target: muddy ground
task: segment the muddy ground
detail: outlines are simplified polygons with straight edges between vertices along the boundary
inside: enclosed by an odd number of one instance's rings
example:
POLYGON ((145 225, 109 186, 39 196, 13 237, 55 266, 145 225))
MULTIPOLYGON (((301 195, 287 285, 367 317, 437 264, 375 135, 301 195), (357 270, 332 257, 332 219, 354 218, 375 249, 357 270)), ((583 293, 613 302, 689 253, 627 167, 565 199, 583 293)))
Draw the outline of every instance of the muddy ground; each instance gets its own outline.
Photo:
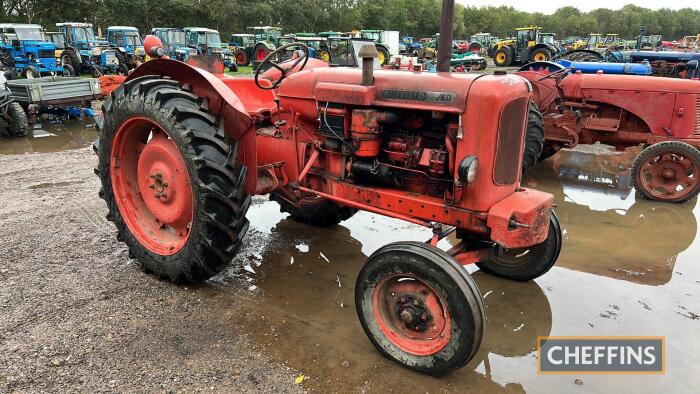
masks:
MULTIPOLYGON (((431 234, 418 226, 361 212, 339 226, 324 230, 298 224, 279 212, 277 204, 258 197, 250 210, 251 228, 242 251, 227 270, 204 285, 181 287, 146 276, 115 237, 115 229, 105 220, 106 208, 97 196, 98 180, 93 174, 95 159, 88 145, 95 132, 74 124, 38 127, 31 138, 0 142, 0 392, 144 392, 148 391, 287 392, 306 390, 325 392, 623 392, 655 391, 694 392, 698 385, 700 310, 700 242, 696 241, 698 209, 694 201, 676 206, 639 200, 629 185, 629 165, 633 154, 614 154, 601 147, 564 152, 539 165, 525 183, 554 194, 565 235, 564 248, 556 267, 535 282, 513 283, 472 271, 488 308, 484 342, 474 360, 463 369, 439 380, 412 373, 383 359, 364 336, 353 309, 353 287, 356 275, 367 256, 386 243, 401 240, 425 240, 431 234), (667 374, 659 376, 617 375, 537 375, 535 342, 538 335, 665 335, 667 374), (299 385, 293 382, 301 373, 307 378, 299 385)), ((455 240, 446 238, 440 245, 447 248, 455 240)))

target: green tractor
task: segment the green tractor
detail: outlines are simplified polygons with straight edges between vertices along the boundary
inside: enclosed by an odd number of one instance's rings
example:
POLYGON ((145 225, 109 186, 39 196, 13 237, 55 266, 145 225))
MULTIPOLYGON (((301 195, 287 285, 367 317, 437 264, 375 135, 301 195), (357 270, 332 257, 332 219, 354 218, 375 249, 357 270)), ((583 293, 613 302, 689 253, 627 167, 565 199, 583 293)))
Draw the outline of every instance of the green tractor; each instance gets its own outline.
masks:
POLYGON ((378 52, 378 60, 381 66, 389 63, 392 54, 398 54, 399 40, 399 35, 398 31, 374 30, 360 30, 360 38, 365 39, 369 39, 375 42, 375 45, 378 52))
POLYGON ((494 62, 497 66, 504 67, 522 64, 537 61, 549 61, 552 57, 552 49, 546 44, 541 42, 539 35, 541 27, 534 26, 515 29, 515 38, 499 41, 496 45, 496 50, 494 56, 494 62))
POLYGON ((278 41, 282 34, 281 28, 269 26, 253 26, 246 29, 253 35, 254 43, 250 52, 253 65, 253 69, 256 69, 259 64, 276 48, 278 41))

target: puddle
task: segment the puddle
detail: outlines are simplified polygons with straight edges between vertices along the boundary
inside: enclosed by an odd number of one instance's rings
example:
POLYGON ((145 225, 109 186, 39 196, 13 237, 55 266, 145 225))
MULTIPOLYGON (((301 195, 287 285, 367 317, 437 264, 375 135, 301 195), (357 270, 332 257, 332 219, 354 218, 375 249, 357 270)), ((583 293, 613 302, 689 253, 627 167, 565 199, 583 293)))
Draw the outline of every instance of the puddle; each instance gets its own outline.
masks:
MULTIPOLYGON (((251 230, 248 236, 248 268, 232 268, 221 277, 243 276, 249 290, 242 310, 231 310, 222 305, 220 314, 238 324, 265 353, 311 377, 303 385, 324 392, 467 392, 559 392, 578 389, 574 381, 580 378, 586 391, 609 392, 611 388, 624 392, 672 390, 692 392, 700 381, 696 372, 700 345, 697 340, 700 306, 696 297, 700 288, 700 242, 695 240, 698 213, 693 202, 674 205, 638 200, 629 183, 630 154, 598 154, 566 151, 539 165, 527 182, 555 195, 559 217, 565 232, 564 248, 556 267, 535 282, 515 283, 492 277, 469 267, 485 299, 487 322, 483 343, 475 359, 462 369, 438 380, 414 373, 383 359, 366 338, 356 317, 353 289, 356 275, 369 254, 384 244, 400 240, 427 240, 430 231, 414 225, 364 212, 333 228, 321 229, 296 223, 280 212, 275 202, 259 202, 250 209, 251 230), (662 335, 666 337, 667 375, 536 375, 536 337, 543 335, 662 335)), ((445 239, 440 246, 446 248, 455 240, 445 239)))
POLYGON ((95 127, 84 127, 80 120, 69 119, 58 122, 53 122, 46 119, 42 119, 43 123, 34 125, 27 137, 17 138, 0 139, 0 154, 18 154, 39 152, 43 153, 56 152, 90 146, 98 136, 95 127))

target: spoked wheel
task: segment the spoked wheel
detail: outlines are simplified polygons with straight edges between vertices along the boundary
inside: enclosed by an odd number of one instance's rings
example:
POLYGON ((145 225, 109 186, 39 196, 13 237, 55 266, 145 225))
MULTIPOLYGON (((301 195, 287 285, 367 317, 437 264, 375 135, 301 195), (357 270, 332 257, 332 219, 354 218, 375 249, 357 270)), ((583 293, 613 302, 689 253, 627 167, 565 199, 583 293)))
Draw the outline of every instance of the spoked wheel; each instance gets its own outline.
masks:
POLYGON ((109 209, 108 219, 114 222, 118 231, 118 238, 126 243, 132 256, 139 260, 145 270, 177 282, 192 282, 205 280, 219 272, 233 259, 249 226, 245 216, 251 200, 243 191, 245 169, 235 162, 237 143, 226 139, 224 131, 218 129, 216 119, 201 105, 202 101, 175 81, 154 76, 144 76, 121 85, 103 105, 104 122, 96 148, 99 158, 97 171, 102 183, 101 195, 105 200, 109 209))
POLYGON ((359 274, 355 289, 356 308, 362 327, 372 343, 385 357, 411 369, 436 376, 461 368, 473 358, 481 343, 484 320, 484 310, 481 293, 467 271, 450 256, 441 250, 423 243, 413 242, 399 242, 384 246, 370 256, 359 274))
POLYGON ((643 150, 634 163, 632 170, 632 177, 634 185, 641 194, 648 199, 667 202, 683 202, 695 197, 700 191, 700 151, 686 143, 674 141, 665 141, 650 146, 643 150))
POLYGON ((508 279, 518 281, 526 281, 534 279, 544 274, 554 265, 560 254, 562 243, 562 234, 560 225, 556 214, 552 210, 550 218, 550 223, 547 237, 544 242, 527 248, 509 249, 504 249, 499 247, 497 253, 488 260, 477 263, 478 267, 485 272, 508 279))

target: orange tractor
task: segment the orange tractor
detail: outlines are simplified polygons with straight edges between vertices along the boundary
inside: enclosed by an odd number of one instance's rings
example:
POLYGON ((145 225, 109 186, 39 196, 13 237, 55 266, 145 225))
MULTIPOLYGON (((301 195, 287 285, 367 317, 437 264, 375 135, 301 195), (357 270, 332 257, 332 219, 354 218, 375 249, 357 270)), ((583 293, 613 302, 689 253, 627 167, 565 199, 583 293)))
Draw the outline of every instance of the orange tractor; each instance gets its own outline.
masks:
MULTIPOLYGON (((561 247, 561 230, 552 209, 553 195, 520 187, 522 157, 536 158, 541 152, 543 134, 540 114, 531 105, 530 85, 519 76, 449 74, 449 51, 440 60, 438 73, 373 70, 377 52, 369 45, 359 51, 363 68, 339 68, 309 57, 307 46, 293 42, 269 53, 252 80, 225 76, 221 65, 212 72, 177 61, 156 59, 139 66, 105 102, 96 149, 102 193, 119 236, 146 272, 177 282, 198 282, 218 274, 237 254, 249 225, 246 215, 252 196, 269 194, 295 220, 318 226, 335 225, 361 209, 425 226, 433 235, 424 243, 399 241, 374 251, 360 271, 355 288, 356 309, 363 328, 372 343, 385 356, 411 369, 438 376, 466 365, 480 346, 485 319, 482 297, 464 265, 477 264, 483 271, 518 281, 527 281, 546 273, 556 261, 561 247), (437 247, 438 241, 454 231, 461 241, 446 252, 437 247), (292 51, 296 57, 277 63, 276 56, 292 51), (524 149, 528 123, 534 131, 528 134, 529 145, 524 149)), ((442 47, 451 46, 454 0, 443 2, 442 47)), ((149 36, 147 51, 152 58, 163 53, 156 41, 149 36)))

